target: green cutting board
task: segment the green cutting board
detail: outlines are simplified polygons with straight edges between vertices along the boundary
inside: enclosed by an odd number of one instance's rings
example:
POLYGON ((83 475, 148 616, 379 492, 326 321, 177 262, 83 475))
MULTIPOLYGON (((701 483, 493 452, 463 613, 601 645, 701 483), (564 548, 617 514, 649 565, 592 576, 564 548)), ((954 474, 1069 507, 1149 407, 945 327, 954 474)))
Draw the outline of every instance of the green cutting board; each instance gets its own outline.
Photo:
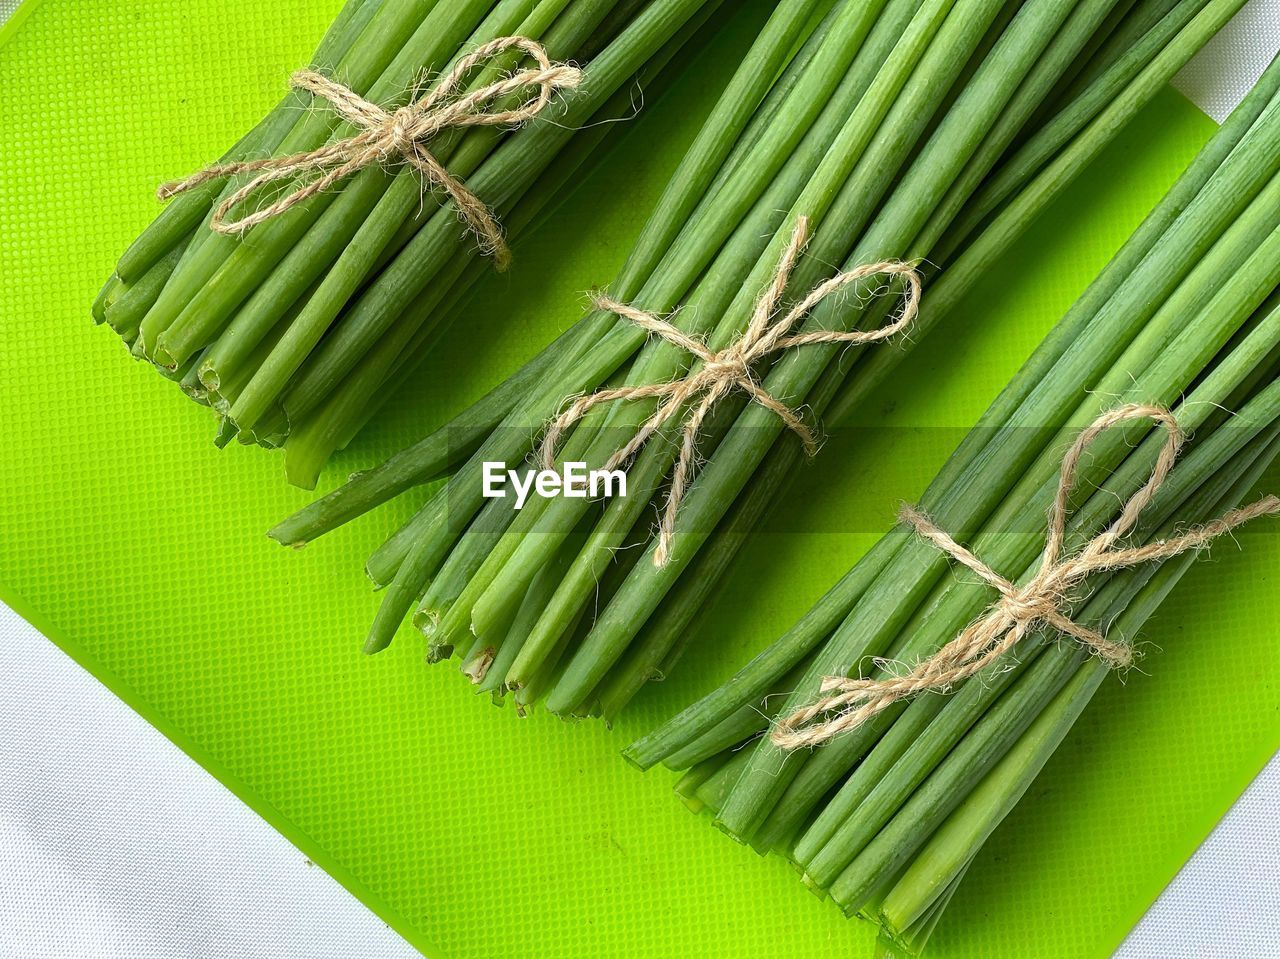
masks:
MULTIPOLYGON (((733 844, 670 796, 670 773, 639 774, 617 756, 622 745, 711 685, 790 623, 889 526, 898 499, 915 497, 981 410, 1211 132, 1210 122, 1172 92, 1161 97, 910 362, 865 412, 866 428, 835 433, 706 618, 682 671, 644 694, 618 728, 515 716, 471 695, 454 667, 423 665, 421 643, 406 631, 388 653, 365 659, 358 649, 377 600, 360 573, 363 557, 411 508, 401 502, 298 553, 274 547, 262 531, 309 497, 284 485, 279 456, 253 448, 214 449, 211 419, 88 322, 88 305, 121 249, 155 213, 154 184, 210 161, 274 101, 337 7, 334 0, 44 0, 4 34, 0 74, 0 594, 433 959, 742 956, 812 959, 866 955, 871 933, 806 892, 788 866, 733 844)), ((1124 683, 1110 681, 1034 788, 980 857, 934 938, 936 957, 1096 957, 1108 954, 1280 742, 1274 626, 1280 613, 1280 539, 1247 531, 1195 570, 1145 633, 1162 650, 1124 683)), ((488 280, 479 303, 378 425, 322 477, 326 489, 438 423, 579 315, 583 289, 609 280, 764 6, 759 2, 725 31, 677 90, 636 121, 617 151, 538 235, 518 247, 512 273, 488 280)))

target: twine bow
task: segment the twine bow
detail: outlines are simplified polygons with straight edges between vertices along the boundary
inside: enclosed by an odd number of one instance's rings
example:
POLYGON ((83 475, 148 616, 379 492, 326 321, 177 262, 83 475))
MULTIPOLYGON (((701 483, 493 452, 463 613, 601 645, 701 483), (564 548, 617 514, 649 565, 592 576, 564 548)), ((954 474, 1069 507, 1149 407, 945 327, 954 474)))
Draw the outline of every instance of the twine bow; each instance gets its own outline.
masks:
POLYGON ((892 260, 862 265, 826 280, 783 315, 775 317, 781 298, 808 237, 808 217, 800 217, 769 285, 757 300, 750 321, 739 339, 716 353, 702 340, 684 332, 669 321, 601 295, 593 296, 594 307, 613 313, 694 355, 703 365, 686 376, 670 382, 608 389, 577 398, 549 424, 541 450, 545 468, 554 470, 556 452, 564 434, 592 408, 604 403, 655 398, 662 402, 626 444, 613 453, 604 468, 614 470, 633 457, 662 426, 695 401, 683 420, 679 453, 662 516, 653 564, 662 568, 668 560, 679 506, 693 477, 700 428, 716 404, 733 389, 743 390, 752 400, 778 416, 800 438, 810 456, 817 450, 817 439, 798 414, 768 392, 753 378, 752 367, 765 356, 799 346, 823 343, 864 344, 883 340, 906 328, 915 317, 921 293, 921 279, 913 266, 892 260), (790 335, 790 330, 824 299, 853 283, 874 275, 903 276, 907 286, 904 309, 894 321, 872 332, 817 331, 790 335))
MULTIPOLYGON (((1050 510, 1046 543, 1038 573, 1022 588, 998 574, 916 508, 904 505, 898 515, 920 535, 996 589, 999 594, 984 616, 963 630, 956 638, 904 674, 877 679, 828 676, 821 682, 821 698, 776 724, 770 739, 784 749, 818 745, 858 726, 898 701, 923 692, 944 692, 999 660, 1036 627, 1046 627, 1071 637, 1113 668, 1126 666, 1132 662, 1132 649, 1070 619, 1062 610, 1069 590, 1094 572, 1122 569, 1199 548, 1257 517, 1280 512, 1280 500, 1271 495, 1176 536, 1138 547, 1118 548, 1115 544, 1130 532, 1167 477, 1183 444, 1183 435, 1172 413, 1155 406, 1125 405, 1104 414, 1080 434, 1063 459, 1057 492, 1050 510), (1087 448, 1102 432, 1122 421, 1152 419, 1167 431, 1167 439, 1147 482, 1125 503, 1117 520, 1076 553, 1062 557, 1069 503, 1079 462, 1087 448)), ((878 659, 881 668, 891 664, 878 659)))
POLYGON ((367 100, 336 81, 308 69, 294 73, 290 85, 328 101, 337 114, 362 132, 319 148, 285 156, 211 166, 184 179, 162 185, 157 192, 161 201, 210 181, 246 173, 258 174, 217 205, 210 227, 218 233, 237 235, 332 187, 336 182, 371 165, 405 162, 417 169, 428 183, 444 190, 486 254, 493 254, 498 269, 504 269, 511 258, 500 227, 488 206, 443 167, 425 145, 445 130, 479 126, 514 126, 533 118, 548 105, 556 91, 578 86, 583 73, 576 67, 552 62, 540 43, 518 36, 492 39, 464 57, 421 97, 393 112, 367 100), (520 70, 470 92, 461 94, 460 87, 471 71, 510 50, 520 50, 536 62, 536 68, 520 70), (283 180, 294 180, 296 188, 267 206, 237 219, 230 219, 231 211, 266 185, 283 180), (537 88, 537 93, 513 109, 496 109, 497 102, 526 88, 537 88))

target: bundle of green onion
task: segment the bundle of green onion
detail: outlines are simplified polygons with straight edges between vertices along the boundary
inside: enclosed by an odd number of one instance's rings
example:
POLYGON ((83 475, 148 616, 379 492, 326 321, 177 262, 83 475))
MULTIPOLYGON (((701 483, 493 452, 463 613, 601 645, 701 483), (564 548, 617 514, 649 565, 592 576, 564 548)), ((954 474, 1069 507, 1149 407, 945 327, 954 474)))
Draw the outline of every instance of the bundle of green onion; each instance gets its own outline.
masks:
MULTIPOLYGON (((946 268, 929 289, 910 340, 919 340, 1067 182, 1238 8, 1241 0, 1149 0, 1133 5, 1105 0, 842 0, 814 24, 815 3, 785 0, 778 8, 673 178, 610 293, 613 299, 668 318, 677 328, 719 350, 737 338, 801 216, 813 222, 813 242, 794 270, 789 294, 801 299, 839 264, 928 259, 946 268)), ((580 498, 532 499, 517 513, 508 499, 483 499, 482 474, 486 461, 521 467, 568 396, 609 386, 661 383, 686 371, 690 355, 610 312, 595 310, 452 423, 280 524, 271 535, 286 545, 301 545, 411 487, 451 473, 419 512, 369 559, 368 573, 388 589, 365 648, 383 649, 412 608, 435 661, 456 653, 476 688, 525 707, 541 699, 556 714, 615 716, 646 681, 669 670, 690 634, 689 624, 730 564, 743 538, 768 510, 802 451, 774 413, 735 394, 718 403, 697 444, 704 465, 680 506, 672 553, 664 565, 654 565, 650 504, 661 505, 676 450, 670 443, 649 442, 629 468, 627 494, 597 505, 580 498)), ((910 342, 837 351, 834 345, 800 346, 754 376, 771 396, 820 417, 830 404, 849 407, 906 352, 910 342)), ((560 458, 599 468, 653 410, 652 401, 600 405, 572 430, 560 458)), ((851 295, 818 306, 805 330, 873 330, 883 325, 902 293, 867 281, 851 295)))
MULTIPOLYGON (((802 215, 814 224, 812 244, 795 268, 790 295, 801 298, 838 264, 926 259, 947 267, 928 292, 911 340, 931 327, 1064 185, 1239 7, 1239 0, 1194 0, 1116 5, 1109 0, 899 0, 838 2, 813 25, 814 4, 788 0, 779 6, 678 170, 610 292, 613 299, 659 314, 681 307, 670 323, 719 350, 735 339, 802 215)), ((300 545, 434 476, 452 474, 421 511, 371 557, 366 570, 388 589, 365 648, 383 649, 413 606, 433 661, 457 653, 476 688, 527 706, 542 698, 554 713, 613 717, 649 679, 670 669, 691 631, 687 628, 802 454, 774 413, 734 395, 718 404, 697 445, 704 465, 681 505, 670 561, 654 566, 649 506, 665 499, 664 481, 677 455, 671 443, 648 443, 627 472, 627 495, 594 506, 582 498, 532 499, 517 513, 508 499, 483 499, 484 462, 520 466, 567 397, 607 385, 661 383, 685 371, 689 355, 610 312, 595 310, 454 422, 280 524, 271 534, 283 544, 300 545)), ((800 346, 754 376, 789 408, 806 405, 819 417, 833 399, 851 404, 907 350, 897 343, 836 353, 836 346, 800 346)), ((561 457, 598 469, 653 410, 652 401, 599 406, 572 431, 561 457)), ((866 282, 851 296, 819 305, 806 329, 873 329, 882 325, 901 294, 866 282)))
MULTIPOLYGON (((238 434, 240 441, 279 445, 295 432, 307 431, 288 467, 291 480, 309 487, 331 451, 347 442, 369 416, 371 399, 388 388, 410 359, 430 348, 451 307, 492 264, 460 220, 456 202, 424 202, 422 176, 414 166, 375 163, 337 180, 330 188, 241 232, 215 232, 210 225, 251 214, 294 184, 274 184, 220 214, 218 208, 253 181, 254 172, 205 180, 177 195, 125 253, 94 306, 94 316, 117 331, 136 357, 150 361, 194 398, 221 413, 220 445, 238 434)), ((432 87, 422 76, 448 74, 470 51, 506 36, 538 43, 550 59, 584 64, 574 89, 554 89, 534 121, 514 128, 463 119, 421 145, 448 175, 481 201, 508 234, 517 233, 559 196, 615 125, 592 123, 594 117, 620 115, 630 107, 629 80, 664 67, 719 4, 714 0, 349 0, 314 54, 313 69, 390 114, 432 87)), ((222 164, 291 156, 350 138, 361 130, 337 116, 330 104, 296 89, 225 155, 222 164)), ((496 51, 461 76, 458 96, 491 86, 532 63, 523 47, 496 51)), ((536 104, 543 91, 530 83, 476 109, 489 115, 536 104)))
MULTIPOLYGON (((843 911, 880 924, 885 948, 918 954, 973 858, 1055 750, 1109 670, 1074 639, 1041 627, 949 695, 922 695, 892 703, 811 749, 787 749, 798 711, 817 702, 824 677, 889 678, 934 654, 992 606, 993 589, 956 569, 947 555, 905 523, 894 528, 793 628, 717 689, 626 750, 644 769, 659 763, 686 772, 677 790, 693 807, 711 809, 720 828, 762 852, 775 851, 794 861, 812 888, 830 896, 843 911)), ((1277 62, 992 405, 924 494, 920 508, 989 567, 1021 585, 1036 576, 1046 543, 1045 516, 1057 488, 1065 448, 1101 411, 1132 403, 1166 406, 1193 441, 1136 523, 1130 544, 1154 543, 1214 518, 1239 503, 1280 449, 1280 67, 1277 62)), ((1145 483, 1167 439, 1148 422, 1128 422, 1104 431, 1089 448, 1071 495, 1066 553, 1075 552, 1116 520, 1126 500, 1145 483)), ((1096 572, 1074 591, 1063 611, 1076 624, 1130 640, 1192 562, 1189 553, 1160 562, 1096 572)), ((839 708, 810 719, 840 720, 839 708)))

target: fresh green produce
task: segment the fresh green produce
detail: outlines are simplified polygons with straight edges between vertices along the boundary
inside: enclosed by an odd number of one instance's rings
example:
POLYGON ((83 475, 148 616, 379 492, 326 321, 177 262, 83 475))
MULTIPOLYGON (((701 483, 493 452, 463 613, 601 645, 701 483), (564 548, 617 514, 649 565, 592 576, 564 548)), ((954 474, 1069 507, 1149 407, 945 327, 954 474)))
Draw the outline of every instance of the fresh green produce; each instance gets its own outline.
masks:
MULTIPOLYGON (((852 717, 866 702, 862 694, 813 712, 823 695, 845 688, 836 677, 894 680, 928 658, 992 609, 994 590, 971 575, 954 575, 951 556, 901 522, 792 628, 719 687, 626 750, 643 769, 661 763, 687 773, 677 791, 694 807, 711 810, 720 829, 761 851, 781 853, 796 864, 808 884, 842 908, 881 925, 884 948, 917 955, 984 841, 1018 801, 1106 676, 1110 666, 1075 639, 1028 620, 1023 638, 947 695, 914 695, 852 717), (791 734, 833 723, 806 748, 793 749, 791 734)), ((1182 434, 1194 437, 1146 509, 1125 515, 1124 504, 1146 483, 1168 442, 1165 431, 1144 420, 1119 422, 1093 439, 1070 487, 1064 556, 1073 556, 1123 515, 1135 523, 1124 545, 1154 544, 1214 519, 1241 502, 1280 449, 1280 71, 1278 60, 1085 293, 1061 320, 954 453, 921 499, 920 509, 983 564, 1022 587, 1035 580, 1046 549, 1045 518, 1058 490, 1065 449, 1101 412, 1133 403, 1168 408, 1182 434)), ((1075 624, 1129 642, 1190 565, 1193 552, 1135 566, 1097 570, 1070 589, 1057 608, 1075 624)))
MULTIPOLYGON (((801 299, 842 263, 849 269, 880 260, 929 261, 944 269, 928 290, 908 341, 838 350, 831 344, 796 347, 753 371, 759 384, 791 410, 804 406, 818 419, 830 403, 851 405, 909 346, 934 325, 1061 189, 1239 6, 1238 0, 1141 3, 1123 15, 1111 0, 1033 0, 1019 5, 986 0, 846 0, 814 22, 781 3, 675 174, 608 295, 613 301, 668 318, 684 335, 701 338, 717 351, 735 341, 801 216, 813 223, 813 240, 788 286, 789 303, 801 299), (1107 36, 1133 34, 1118 51, 1107 36)), ((447 475, 419 512, 369 559, 367 571, 387 591, 365 648, 383 649, 409 612, 428 637, 430 660, 456 655, 477 687, 526 707, 539 700, 559 714, 615 716, 646 681, 671 669, 691 631, 688 627, 803 455, 777 415, 735 392, 716 404, 696 446, 703 465, 680 506, 670 562, 654 566, 650 503, 662 505, 675 446, 650 441, 629 466, 627 495, 598 504, 578 498, 532 499, 517 513, 507 500, 482 497, 483 463, 521 467, 567 398, 607 387, 663 383, 688 372, 690 355, 612 313, 596 309, 454 421, 278 525, 271 535, 286 545, 301 545, 410 488, 447 475)), ((599 405, 578 423, 564 443, 561 459, 600 468, 654 409, 652 401, 599 405)), ((888 325, 902 290, 866 282, 851 295, 820 304, 803 330, 872 331, 888 325)))
POLYGON ((212 168, 190 179, 123 256, 94 306, 94 317, 116 329, 130 349, 221 415, 219 439, 280 445, 296 430, 309 438, 288 469, 292 480, 310 486, 327 456, 359 430, 372 397, 394 380, 406 359, 431 348, 450 308, 477 278, 506 259, 503 232, 519 232, 559 196, 615 125, 591 122, 624 113, 631 101, 626 83, 667 64, 719 4, 713 0, 349 0, 317 50, 310 75, 294 79, 314 91, 334 79, 366 102, 347 105, 341 91, 314 98, 296 88, 212 168), (395 148, 383 163, 377 125, 413 99, 425 115, 396 114, 395 148), (344 164, 343 143, 360 134, 365 162, 344 164), (538 57, 556 80, 515 82, 521 70, 539 69, 538 57), (302 153, 308 157, 300 169, 271 172, 271 168, 302 153), (293 206, 280 194, 325 187, 293 206), (327 178, 305 167, 328 156, 327 178), (582 69, 558 66, 572 58, 582 69))

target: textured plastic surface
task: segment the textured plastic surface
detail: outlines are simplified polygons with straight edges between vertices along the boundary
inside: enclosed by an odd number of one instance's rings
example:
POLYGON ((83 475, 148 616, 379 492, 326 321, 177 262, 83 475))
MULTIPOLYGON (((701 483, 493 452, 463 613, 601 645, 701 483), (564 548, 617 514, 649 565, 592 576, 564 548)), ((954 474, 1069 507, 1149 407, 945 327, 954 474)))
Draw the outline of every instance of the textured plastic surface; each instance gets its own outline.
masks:
MULTIPOLYGON (((734 845, 671 797, 667 773, 637 774, 616 753, 638 733, 706 687, 796 618, 888 525, 897 500, 918 494, 960 435, 1208 135, 1210 122, 1170 91, 1087 176, 867 409, 866 420, 894 428, 834 434, 766 535, 758 537, 675 678, 646 692, 617 729, 516 716, 472 697, 454 668, 423 666, 419 641, 406 631, 389 652, 368 660, 358 650, 376 600, 360 573, 361 560, 408 508, 398 504, 297 554, 271 545, 262 531, 309 497, 284 485, 278 456, 255 449, 214 449, 210 416, 127 357, 110 332, 90 326, 87 307, 120 251, 154 213, 153 185, 211 159, 271 103, 335 9, 332 0, 43 0, 0 51, 0 409, 0 594, 229 785, 433 959, 725 956, 856 957, 870 948, 870 934, 806 892, 788 866, 734 845)), ((1123 686, 1111 680, 1026 800, 990 843, 938 930, 934 956, 1106 956, 1280 742, 1274 627, 1279 611, 1280 539, 1252 531, 1215 549, 1146 632, 1163 649, 1123 686)), ((731 58, 729 36, 678 90, 637 123, 622 147, 537 237, 519 247, 512 274, 489 280, 481 302, 380 425, 323 476, 322 488, 381 457, 461 405, 578 314, 581 290, 610 278, 731 58)))

